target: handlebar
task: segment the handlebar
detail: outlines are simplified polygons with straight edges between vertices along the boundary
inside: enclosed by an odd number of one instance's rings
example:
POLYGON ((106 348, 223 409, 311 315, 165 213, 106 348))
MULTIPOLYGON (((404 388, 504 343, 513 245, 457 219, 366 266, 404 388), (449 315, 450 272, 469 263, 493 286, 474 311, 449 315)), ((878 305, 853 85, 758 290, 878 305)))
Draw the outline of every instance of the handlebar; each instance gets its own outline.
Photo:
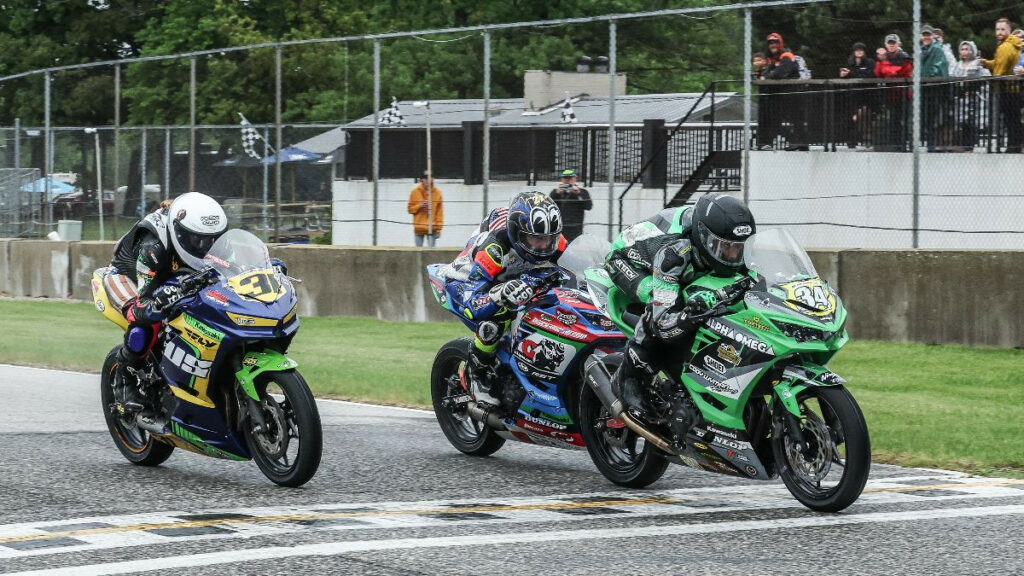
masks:
POLYGON ((183 297, 191 296, 208 286, 216 282, 219 278, 219 273, 212 268, 206 268, 183 278, 179 282, 179 286, 183 297))

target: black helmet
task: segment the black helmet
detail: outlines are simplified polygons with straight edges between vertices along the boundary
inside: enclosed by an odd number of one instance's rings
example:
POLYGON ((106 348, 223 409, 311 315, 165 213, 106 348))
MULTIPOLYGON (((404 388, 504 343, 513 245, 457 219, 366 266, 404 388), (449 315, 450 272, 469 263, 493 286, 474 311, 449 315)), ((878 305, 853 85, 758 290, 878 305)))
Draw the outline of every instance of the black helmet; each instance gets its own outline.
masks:
POLYGON ((539 192, 525 192, 517 195, 510 203, 507 216, 507 234, 512 247, 525 260, 533 263, 547 259, 557 251, 562 230, 562 222, 559 208, 549 196, 539 192))
POLYGON ((750 210, 742 202, 728 195, 715 194, 703 196, 695 205, 692 222, 692 240, 697 253, 704 264, 712 269, 714 274, 721 276, 731 276, 743 268, 743 251, 745 240, 755 233, 755 222, 750 210))

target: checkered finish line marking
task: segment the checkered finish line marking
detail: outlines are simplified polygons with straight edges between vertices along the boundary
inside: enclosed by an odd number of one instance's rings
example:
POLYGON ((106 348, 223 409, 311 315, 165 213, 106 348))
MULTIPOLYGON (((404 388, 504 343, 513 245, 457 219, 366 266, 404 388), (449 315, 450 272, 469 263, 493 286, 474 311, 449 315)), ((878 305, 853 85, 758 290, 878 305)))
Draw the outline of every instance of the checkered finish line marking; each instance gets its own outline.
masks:
MULTIPOLYGON (((536 523, 568 521, 613 514, 618 518, 703 514, 758 509, 803 508, 780 484, 747 485, 661 491, 564 495, 480 503, 468 501, 398 502, 322 505, 306 507, 233 509, 196 512, 171 512, 0 525, 0 559, 137 546, 202 539, 247 538, 315 530, 358 530, 415 528, 477 522, 500 523, 536 523)), ((914 477, 885 478, 869 482, 857 504, 893 504, 942 500, 1019 497, 1024 494, 1024 480, 959 477, 914 477)))

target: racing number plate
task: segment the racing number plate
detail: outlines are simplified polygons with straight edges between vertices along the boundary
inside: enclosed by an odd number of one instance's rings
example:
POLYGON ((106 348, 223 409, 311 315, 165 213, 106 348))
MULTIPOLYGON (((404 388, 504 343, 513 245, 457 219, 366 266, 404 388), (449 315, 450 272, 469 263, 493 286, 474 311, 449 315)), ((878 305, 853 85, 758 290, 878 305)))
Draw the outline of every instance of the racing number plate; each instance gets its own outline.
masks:
POLYGON ((787 306, 802 313, 815 316, 826 316, 832 314, 836 311, 836 299, 833 292, 818 278, 791 282, 778 285, 786 292, 787 306), (789 301, 801 302, 809 308, 800 307, 789 301))
POLYGON ((284 287, 278 279, 275 271, 267 269, 261 269, 242 274, 229 279, 229 285, 235 293, 241 296, 258 300, 265 303, 271 303, 281 298, 286 292, 284 287))

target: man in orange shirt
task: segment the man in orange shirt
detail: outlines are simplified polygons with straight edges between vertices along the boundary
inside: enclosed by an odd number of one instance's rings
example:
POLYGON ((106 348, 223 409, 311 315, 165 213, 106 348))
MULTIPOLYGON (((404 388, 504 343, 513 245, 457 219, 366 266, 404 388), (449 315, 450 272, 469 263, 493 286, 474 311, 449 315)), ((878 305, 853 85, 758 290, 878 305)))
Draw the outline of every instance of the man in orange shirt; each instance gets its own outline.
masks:
POLYGON ((423 247, 426 240, 427 246, 434 247, 443 227, 443 201, 440 189, 435 186, 429 174, 425 172, 420 181, 411 191, 408 203, 408 212, 413 215, 413 220, 415 243, 416 247, 423 247))

